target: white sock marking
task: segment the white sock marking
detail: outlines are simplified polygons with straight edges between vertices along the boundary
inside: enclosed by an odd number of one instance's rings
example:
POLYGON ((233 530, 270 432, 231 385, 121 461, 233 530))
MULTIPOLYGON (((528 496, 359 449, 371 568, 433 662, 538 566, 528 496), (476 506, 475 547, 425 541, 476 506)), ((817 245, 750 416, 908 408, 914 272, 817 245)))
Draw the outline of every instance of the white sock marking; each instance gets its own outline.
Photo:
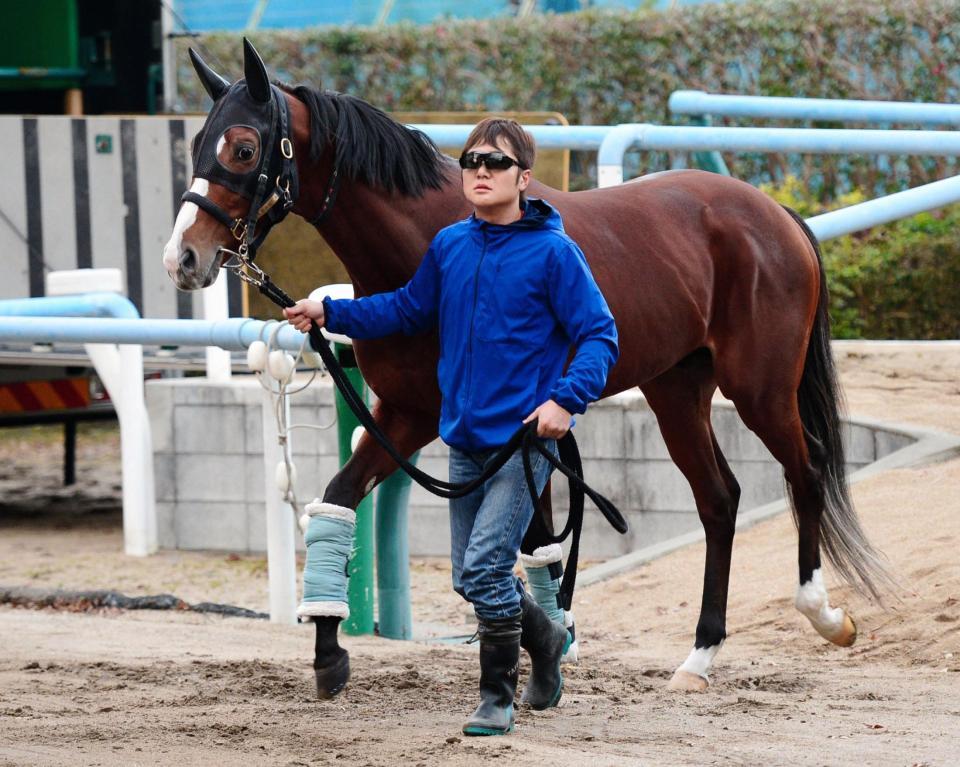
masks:
POLYGON ((842 608, 830 608, 827 590, 824 584, 821 569, 813 570, 811 580, 799 586, 796 594, 795 603, 796 608, 809 619, 811 623, 824 638, 831 639, 835 637, 842 631, 844 624, 844 613, 842 608))
POLYGON ((685 661, 678 669, 701 677, 708 680, 708 673, 712 665, 714 659, 719 650, 724 642, 720 642, 719 644, 704 648, 694 648, 685 661))

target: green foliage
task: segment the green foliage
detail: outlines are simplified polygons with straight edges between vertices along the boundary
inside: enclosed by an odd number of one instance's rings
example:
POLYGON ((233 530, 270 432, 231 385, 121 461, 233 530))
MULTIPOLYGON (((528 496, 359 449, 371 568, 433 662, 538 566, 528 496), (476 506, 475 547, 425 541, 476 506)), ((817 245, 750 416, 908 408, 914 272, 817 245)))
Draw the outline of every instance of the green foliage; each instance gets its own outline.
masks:
MULTIPOLYGON (((680 88, 747 94, 959 103, 960 97, 960 4, 952 0, 752 0, 678 7, 664 12, 591 10, 579 13, 477 21, 444 21, 426 27, 402 24, 380 28, 319 28, 297 31, 258 31, 253 39, 271 70, 280 80, 308 83, 355 94, 387 110, 543 110, 564 112, 571 124, 672 123, 666 104, 670 93, 680 88)), ((823 243, 836 338, 957 338, 960 312, 959 206, 823 243)), ((791 157, 749 153, 724 155, 732 174, 755 184, 775 184, 767 190, 806 216, 960 172, 954 159, 856 155, 791 157)), ((208 104, 186 56, 186 45, 196 45, 215 68, 232 80, 242 73, 242 50, 237 36, 223 34, 178 41, 178 86, 184 108, 203 112, 208 104)), ((636 170, 657 170, 678 159, 650 153, 636 170)), ((923 127, 844 124, 813 122, 812 127, 923 127)), ((592 186, 589 166, 570 186, 592 186)))
MULTIPOLYGON (((960 4, 952 0, 753 0, 741 3, 709 3, 657 12, 646 9, 628 12, 597 9, 568 14, 481 20, 446 21, 427 26, 401 24, 384 27, 324 27, 295 31, 258 31, 253 39, 272 71, 282 80, 310 83, 358 95, 387 110, 542 110, 563 112, 572 124, 614 124, 628 122, 671 122, 666 103, 672 90, 687 88, 718 92, 815 97, 960 102, 960 4)), ((878 191, 899 189, 943 177, 956 163, 942 158, 827 156, 787 158, 764 154, 737 154, 724 157, 734 175, 756 184, 796 173, 821 201, 855 188, 878 191)), ((201 111, 207 103, 186 56, 185 46, 195 45, 221 73, 233 80, 242 73, 242 52, 237 35, 218 34, 178 42, 178 86, 184 108, 201 111)), ((665 167, 669 157, 649 154, 639 171, 665 167)), ((814 123, 818 127, 839 127, 835 124, 814 123)))
MULTIPOLYGON (((960 207, 956 205, 895 222, 857 234, 829 240, 821 244, 830 292, 834 338, 910 339, 936 339, 960 337, 960 214, 960 207)), ((762 188, 775 199, 808 217, 827 210, 806 194, 801 181, 789 176, 782 185, 762 188)), ((829 210, 862 202, 863 194, 852 193, 830 205, 829 210)))

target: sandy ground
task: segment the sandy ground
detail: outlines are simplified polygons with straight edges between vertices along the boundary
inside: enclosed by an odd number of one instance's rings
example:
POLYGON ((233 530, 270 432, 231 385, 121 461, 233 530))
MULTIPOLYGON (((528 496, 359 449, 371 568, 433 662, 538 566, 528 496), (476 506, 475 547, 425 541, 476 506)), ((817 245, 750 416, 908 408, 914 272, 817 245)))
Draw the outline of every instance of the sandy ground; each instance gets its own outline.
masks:
MULTIPOLYGON (((960 459, 884 473, 855 486, 853 496, 870 537, 887 554, 905 589, 886 609, 869 604, 833 582, 832 601, 850 607, 860 627, 859 643, 847 651, 824 643, 794 609, 796 534, 788 517, 773 519, 739 535, 735 547, 726 643, 716 662, 709 691, 702 694, 668 694, 664 684, 691 647, 701 589, 703 545, 691 546, 609 582, 578 590, 575 607, 584 655, 579 665, 569 667, 562 706, 547 712, 520 711, 514 736, 477 740, 460 738, 458 727, 475 702, 476 646, 345 637, 354 664, 352 684, 335 702, 319 702, 312 696, 312 629, 252 620, 166 612, 74 612, 0 607, 0 765, 221 764, 241 759, 255 764, 464 765, 498 759, 515 764, 824 765, 956 765, 960 755, 960 459)), ((48 430, 6 430, 0 434, 0 585, 72 588, 114 588, 131 595, 171 592, 189 601, 207 600, 266 610, 265 562, 257 557, 175 552, 128 560, 120 552, 116 433, 98 426, 81 431, 77 489, 59 488, 59 438, 48 430)), ((851 413, 960 433, 960 349, 842 346, 838 355, 851 413)), ((417 621, 448 624, 451 634, 464 632, 466 606, 447 591, 448 564, 427 559, 413 563, 414 613, 417 621)))

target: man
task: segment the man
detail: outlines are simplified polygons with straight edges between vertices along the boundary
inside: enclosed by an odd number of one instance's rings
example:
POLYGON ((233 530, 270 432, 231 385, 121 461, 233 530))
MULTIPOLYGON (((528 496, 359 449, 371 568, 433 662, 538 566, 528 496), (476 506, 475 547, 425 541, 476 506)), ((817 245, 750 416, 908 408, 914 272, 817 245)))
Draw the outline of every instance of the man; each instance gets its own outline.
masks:
MULTIPOLYGON (((480 474, 486 460, 524 423, 537 419, 537 433, 556 454, 556 442, 571 426, 573 413, 582 413, 599 396, 618 353, 615 323, 580 250, 564 232, 559 214, 543 200, 525 198, 536 151, 533 139, 515 120, 487 119, 475 126, 460 158, 464 195, 476 210, 470 217, 438 232, 411 282, 396 291, 353 300, 302 301, 284 312, 290 323, 306 333, 311 321, 359 340, 397 333, 415 334, 440 326, 438 380, 442 395, 439 435, 450 448, 450 482, 467 482, 480 474), (578 350, 564 373, 571 345, 578 350)), ((464 498, 450 500, 453 588, 475 607, 480 645, 480 705, 462 728, 466 735, 506 734, 512 729, 520 645, 530 652, 532 673, 522 699, 538 710, 556 705, 563 690, 559 663, 570 637, 527 593, 514 572, 521 541, 533 514, 519 451, 483 486, 464 498)), ((538 490, 542 491, 552 467, 539 452, 532 466, 538 490)))

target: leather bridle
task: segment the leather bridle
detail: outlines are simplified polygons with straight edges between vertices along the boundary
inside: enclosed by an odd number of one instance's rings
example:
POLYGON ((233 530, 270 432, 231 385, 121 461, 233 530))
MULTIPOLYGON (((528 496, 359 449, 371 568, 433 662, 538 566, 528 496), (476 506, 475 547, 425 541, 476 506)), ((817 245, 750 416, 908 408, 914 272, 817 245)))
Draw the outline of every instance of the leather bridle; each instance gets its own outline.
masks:
MULTIPOLYGON (((299 180, 290 128, 289 107, 283 94, 277 86, 271 85, 271 126, 262 152, 259 167, 244 190, 244 195, 251 200, 247 216, 233 218, 218 204, 204 195, 188 190, 181 197, 181 203, 188 202, 195 204, 228 229, 238 243, 235 251, 222 246, 217 250, 233 257, 232 268, 252 263, 259 248, 273 227, 282 221, 296 202, 299 191, 299 180), (271 185, 271 166, 279 169, 271 185)), ((315 226, 322 222, 332 210, 339 187, 340 174, 336 161, 325 194, 320 213, 310 221, 315 226)))

